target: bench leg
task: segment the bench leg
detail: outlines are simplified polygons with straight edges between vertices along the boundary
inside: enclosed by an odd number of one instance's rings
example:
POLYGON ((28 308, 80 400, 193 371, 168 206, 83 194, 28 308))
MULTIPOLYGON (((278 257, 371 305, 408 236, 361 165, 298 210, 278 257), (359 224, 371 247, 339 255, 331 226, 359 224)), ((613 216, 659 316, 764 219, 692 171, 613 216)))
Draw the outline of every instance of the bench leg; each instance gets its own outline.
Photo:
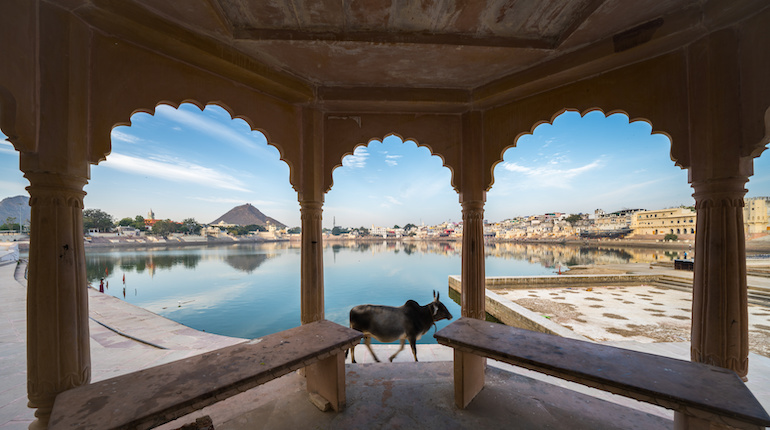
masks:
POLYGON ((486 358, 477 355, 464 352, 454 349, 454 372, 455 402, 458 408, 463 409, 471 402, 484 386, 485 376, 486 358))
POLYGON ((676 411, 674 418, 674 430, 719 430, 742 429, 762 430, 765 428, 741 422, 734 422, 729 425, 712 421, 707 418, 699 417, 682 412, 676 411))
POLYGON ((340 353, 331 356, 316 363, 306 367, 306 375, 307 391, 312 394, 314 393, 320 395, 330 403, 333 410, 338 412, 344 409, 346 404, 344 354, 340 353))

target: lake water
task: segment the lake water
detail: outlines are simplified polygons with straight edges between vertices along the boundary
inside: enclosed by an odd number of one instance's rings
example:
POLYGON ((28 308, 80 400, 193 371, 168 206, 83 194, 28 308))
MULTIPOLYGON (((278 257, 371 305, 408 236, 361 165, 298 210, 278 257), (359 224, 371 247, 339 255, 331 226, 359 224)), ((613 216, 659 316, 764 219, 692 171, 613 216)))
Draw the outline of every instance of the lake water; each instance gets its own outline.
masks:
MULTIPOLYGON (((86 249, 87 277, 92 286, 97 288, 103 276, 107 286, 106 293, 193 328, 227 336, 254 338, 300 325, 300 244, 284 242, 278 243, 173 248, 109 249, 86 249)), ((448 276, 461 274, 460 242, 388 242, 326 244, 324 251, 324 268, 326 319, 348 326, 349 308, 365 303, 399 306, 411 298, 423 305, 432 300, 433 290, 439 291, 441 298, 455 318, 460 317, 460 307, 448 297, 448 276)), ((486 276, 513 276, 552 275, 561 267, 576 264, 641 262, 681 258, 683 253, 647 249, 597 248, 557 245, 492 244, 487 246, 486 276)), ((420 342, 435 342, 430 332, 420 342)), ((442 320, 437 329, 447 325, 442 320)))

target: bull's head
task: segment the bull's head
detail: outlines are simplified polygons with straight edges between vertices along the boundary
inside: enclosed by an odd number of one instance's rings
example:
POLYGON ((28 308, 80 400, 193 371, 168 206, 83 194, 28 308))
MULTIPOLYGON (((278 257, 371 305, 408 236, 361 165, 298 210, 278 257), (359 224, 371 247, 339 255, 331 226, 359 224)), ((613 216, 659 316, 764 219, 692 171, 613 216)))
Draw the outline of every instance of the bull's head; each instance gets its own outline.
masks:
POLYGON ((439 293, 433 290, 434 300, 431 304, 432 312, 432 317, 434 322, 439 321, 445 319, 451 320, 453 317, 444 304, 440 302, 439 297, 439 293))

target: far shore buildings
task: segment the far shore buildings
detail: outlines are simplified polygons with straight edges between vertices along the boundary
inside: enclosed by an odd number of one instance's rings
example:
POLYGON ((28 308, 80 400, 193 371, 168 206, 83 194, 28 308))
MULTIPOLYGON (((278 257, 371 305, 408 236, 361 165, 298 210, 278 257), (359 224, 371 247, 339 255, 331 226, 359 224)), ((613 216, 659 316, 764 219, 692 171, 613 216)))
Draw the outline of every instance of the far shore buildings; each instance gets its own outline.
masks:
POLYGON ((694 239, 696 228, 696 213, 694 209, 682 207, 677 208, 672 208, 638 212, 633 216, 630 225, 632 232, 632 236, 636 238, 662 238, 669 234, 673 234, 684 239, 694 239))
MULTIPOLYGON (((556 216, 549 214, 520 217, 485 225, 485 236, 501 240, 542 239, 563 239, 572 237, 597 238, 608 238, 623 237, 631 239, 654 240, 663 240, 669 234, 676 235, 679 240, 694 240, 697 228, 696 209, 689 207, 679 207, 652 210, 636 209, 625 209, 608 214, 599 208, 592 214, 581 214, 581 220, 566 222, 566 215, 556 216)), ((744 216, 744 229, 747 239, 770 234, 770 197, 754 197, 745 199, 744 216)))
POLYGON ((754 197, 745 199, 744 211, 744 228, 746 236, 751 238, 755 236, 770 233, 770 197, 754 197))

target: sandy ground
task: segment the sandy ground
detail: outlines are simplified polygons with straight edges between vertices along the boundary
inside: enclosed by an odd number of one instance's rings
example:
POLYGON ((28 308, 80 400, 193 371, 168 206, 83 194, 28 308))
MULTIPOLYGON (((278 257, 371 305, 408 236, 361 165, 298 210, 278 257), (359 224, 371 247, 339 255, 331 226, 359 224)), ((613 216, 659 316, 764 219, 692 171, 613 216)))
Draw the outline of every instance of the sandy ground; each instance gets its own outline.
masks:
MULTIPOLYGON (((631 340, 641 342, 678 342, 690 340, 692 297, 691 293, 655 286, 642 285, 618 287, 518 289, 496 291, 501 295, 555 322, 595 341, 616 341, 631 340)), ((749 350, 770 358, 770 308, 749 304, 749 350)))

